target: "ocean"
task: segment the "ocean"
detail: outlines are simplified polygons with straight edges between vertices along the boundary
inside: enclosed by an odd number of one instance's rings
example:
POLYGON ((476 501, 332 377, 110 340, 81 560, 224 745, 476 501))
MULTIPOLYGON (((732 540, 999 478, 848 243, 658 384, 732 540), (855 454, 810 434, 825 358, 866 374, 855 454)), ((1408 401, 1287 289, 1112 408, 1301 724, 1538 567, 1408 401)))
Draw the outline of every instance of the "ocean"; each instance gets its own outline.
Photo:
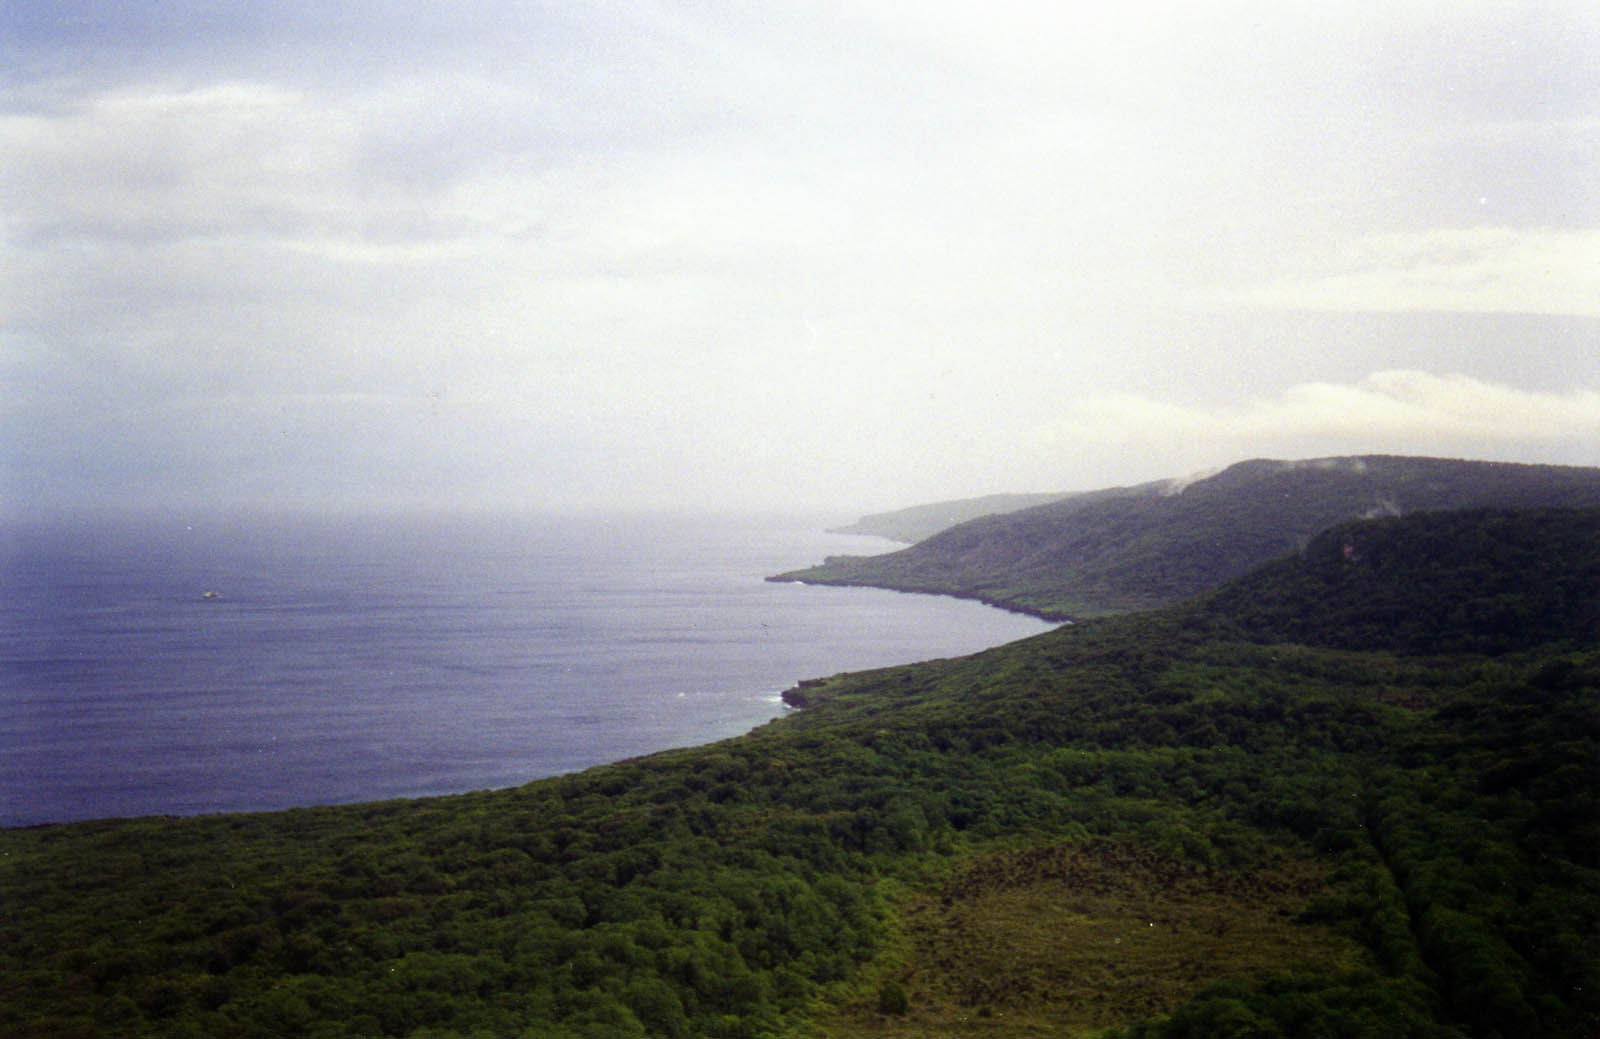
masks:
POLYGON ((826 533, 823 517, 632 514, 308 518, 168 515, 9 525, 0 534, 0 827, 121 816, 267 809, 429 795, 507 786, 636 755, 733 737, 784 713, 778 694, 803 678, 971 652, 1047 630, 1047 623, 966 601, 930 596, 764 582, 763 576, 820 561, 827 554, 891 551, 892 541, 826 533))

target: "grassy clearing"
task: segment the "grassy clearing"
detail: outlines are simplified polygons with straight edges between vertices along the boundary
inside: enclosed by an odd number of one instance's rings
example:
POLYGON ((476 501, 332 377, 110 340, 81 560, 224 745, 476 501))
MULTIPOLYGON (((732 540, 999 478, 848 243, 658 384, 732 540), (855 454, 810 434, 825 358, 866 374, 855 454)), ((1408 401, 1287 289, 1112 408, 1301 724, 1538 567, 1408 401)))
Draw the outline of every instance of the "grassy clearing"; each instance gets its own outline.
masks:
POLYGON ((836 1039, 864 1036, 1034 1036, 1087 1035, 1176 1008, 1206 984, 1222 980, 1254 981, 1282 971, 1337 971, 1362 965, 1365 952, 1329 929, 1296 922, 1296 916, 1322 881, 1316 866, 1299 861, 1245 874, 1209 870, 1110 841, 1090 841, 985 855, 969 864, 941 887, 913 896, 902 908, 902 959, 881 965, 874 984, 862 987, 818 1021, 816 1035, 836 1039), (879 1009, 882 989, 897 984, 907 997, 905 1014, 886 1014, 879 1009))

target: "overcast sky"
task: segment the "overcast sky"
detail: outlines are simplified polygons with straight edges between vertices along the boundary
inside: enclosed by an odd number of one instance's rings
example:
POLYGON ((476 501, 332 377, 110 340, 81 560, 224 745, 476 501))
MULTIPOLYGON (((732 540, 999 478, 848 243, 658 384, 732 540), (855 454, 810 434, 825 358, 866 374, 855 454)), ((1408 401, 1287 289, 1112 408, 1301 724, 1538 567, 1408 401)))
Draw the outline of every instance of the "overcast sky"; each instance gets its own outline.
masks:
POLYGON ((0 0, 0 493, 6 506, 269 504, 288 507, 823 506, 858 512, 998 491, 1085 489, 1188 473, 1246 458, 1386 452, 1600 465, 1600 8, 1592 0, 1138 4, 835 0, 518 2, 0 0))

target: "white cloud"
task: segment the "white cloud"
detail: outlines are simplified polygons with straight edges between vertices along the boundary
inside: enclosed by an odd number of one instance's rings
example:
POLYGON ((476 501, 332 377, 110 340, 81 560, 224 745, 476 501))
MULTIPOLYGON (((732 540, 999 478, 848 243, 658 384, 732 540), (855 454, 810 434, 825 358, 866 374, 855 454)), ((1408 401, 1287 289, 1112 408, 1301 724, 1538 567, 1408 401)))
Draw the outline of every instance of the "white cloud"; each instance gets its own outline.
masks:
POLYGON ((22 241, 37 239, 158 241, 197 236, 282 233, 352 220, 349 168, 350 145, 360 131, 354 114, 318 106, 296 91, 268 84, 224 82, 192 90, 118 89, 94 97, 66 112, 14 114, 0 124, 0 140, 9 156, 1 182, 12 234, 22 241))
POLYGON ((1234 304, 1362 311, 1435 310, 1600 315, 1600 229, 1479 227, 1365 235, 1340 243, 1323 263, 1324 271, 1229 292, 1221 297, 1234 304))
POLYGON ((1374 373, 1354 383, 1312 382, 1291 385, 1275 395, 1235 404, 1187 405, 1127 394, 1076 398, 1066 404, 1064 418, 1036 428, 1035 442, 1107 457, 1129 451, 1147 451, 1157 457, 1181 462, 1178 471, 1226 462, 1248 455, 1296 457, 1373 453, 1470 455, 1588 464, 1600 463, 1600 392, 1584 388, 1565 392, 1532 392, 1463 375, 1394 370, 1374 373))

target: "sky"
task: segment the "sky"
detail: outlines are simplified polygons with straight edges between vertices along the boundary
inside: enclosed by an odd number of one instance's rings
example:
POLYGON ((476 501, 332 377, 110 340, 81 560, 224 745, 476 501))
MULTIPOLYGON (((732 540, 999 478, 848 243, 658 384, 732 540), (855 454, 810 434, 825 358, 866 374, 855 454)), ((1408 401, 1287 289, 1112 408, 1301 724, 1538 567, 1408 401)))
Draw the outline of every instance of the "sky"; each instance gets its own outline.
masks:
POLYGON ((241 506, 298 509, 828 508, 858 513, 1001 491, 1072 491, 1185 475, 1248 458, 1387 453, 1600 465, 1600 7, 1587 0, 1267 3, 799 0, 521 2, 0 0, 0 509, 241 506))

